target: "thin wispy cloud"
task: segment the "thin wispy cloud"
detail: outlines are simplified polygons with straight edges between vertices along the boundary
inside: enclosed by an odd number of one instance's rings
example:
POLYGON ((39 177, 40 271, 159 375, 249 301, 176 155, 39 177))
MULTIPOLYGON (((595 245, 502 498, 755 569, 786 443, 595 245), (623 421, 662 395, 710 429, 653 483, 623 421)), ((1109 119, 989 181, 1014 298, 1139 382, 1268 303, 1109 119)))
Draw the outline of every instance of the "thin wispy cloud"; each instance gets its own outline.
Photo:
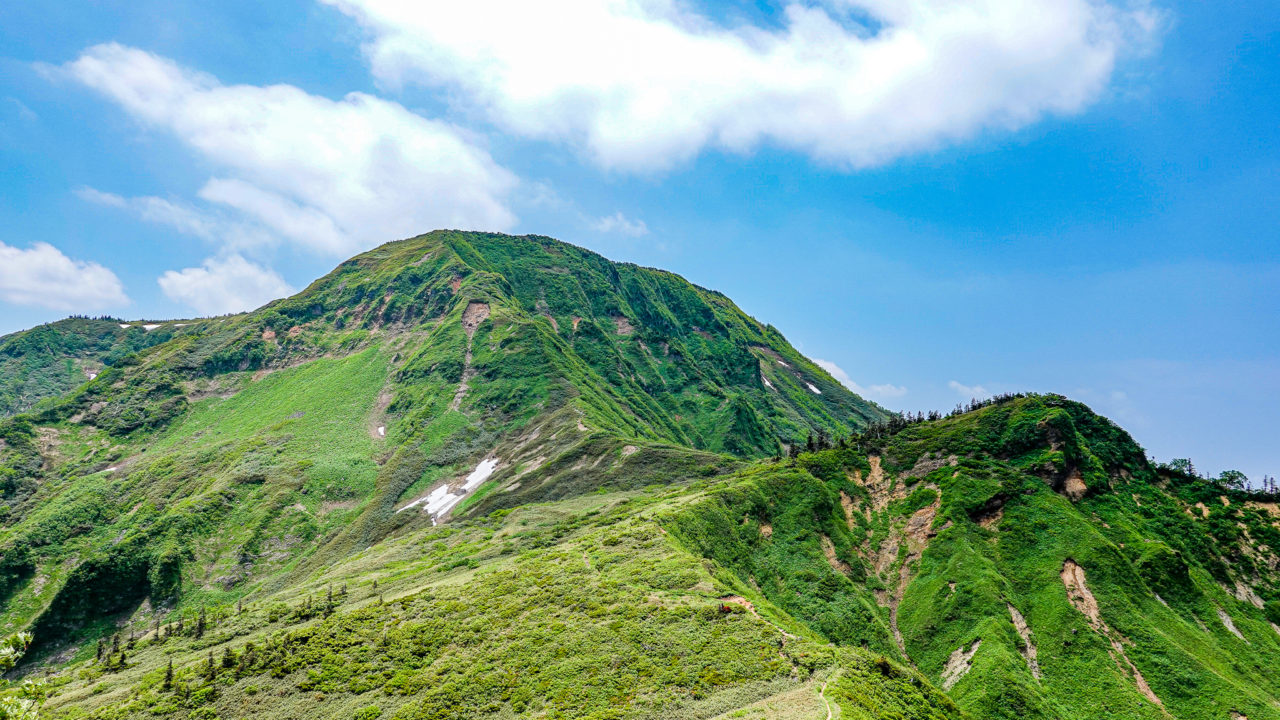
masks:
POLYGON ((954 380, 948 381, 948 387, 957 393, 963 399, 984 399, 991 396, 991 392, 981 385, 966 385, 954 380))
POLYGON ((785 3, 778 28, 720 25, 685 4, 663 0, 549 0, 532 4, 495 0, 403 2, 392 0, 322 0, 356 19, 369 34, 365 52, 373 74, 390 88, 412 83, 443 89, 505 131, 525 137, 570 143, 604 168, 647 171, 663 170, 712 148, 745 153, 766 144, 789 148, 844 168, 866 167, 971 138, 984 131, 1019 129, 1048 115, 1080 112, 1105 91, 1121 56, 1148 47, 1161 19, 1143 0, 915 0, 800 0, 785 3))
POLYGON ((613 214, 592 220, 590 224, 594 230, 604 233, 615 233, 633 237, 641 237, 649 234, 649 230, 644 220, 631 219, 619 211, 613 214))
POLYGON ((889 400, 902 397, 908 393, 907 388, 890 384, 872 384, 865 387, 854 381, 845 370, 834 362, 822 359, 814 358, 814 362, 825 370, 840 383, 857 394, 874 399, 889 400))

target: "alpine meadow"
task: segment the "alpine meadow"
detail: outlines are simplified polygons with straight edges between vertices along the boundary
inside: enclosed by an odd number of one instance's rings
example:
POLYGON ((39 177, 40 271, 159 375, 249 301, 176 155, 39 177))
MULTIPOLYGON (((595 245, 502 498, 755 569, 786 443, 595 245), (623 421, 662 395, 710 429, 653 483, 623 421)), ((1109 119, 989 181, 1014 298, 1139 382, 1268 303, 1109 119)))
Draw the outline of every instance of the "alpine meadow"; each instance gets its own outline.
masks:
POLYGON ((1275 495, 1199 475, 1188 463, 1154 464, 1123 429, 1079 403, 1057 395, 1002 395, 943 413, 897 415, 856 395, 724 296, 665 272, 617 262, 547 237, 440 231, 386 244, 348 260, 298 294, 244 314, 163 322, 73 318, 4 337, 0 468, 0 626, 7 635, 5 717, 92 718, 816 718, 877 719, 1280 718, 1280 506, 1275 495))

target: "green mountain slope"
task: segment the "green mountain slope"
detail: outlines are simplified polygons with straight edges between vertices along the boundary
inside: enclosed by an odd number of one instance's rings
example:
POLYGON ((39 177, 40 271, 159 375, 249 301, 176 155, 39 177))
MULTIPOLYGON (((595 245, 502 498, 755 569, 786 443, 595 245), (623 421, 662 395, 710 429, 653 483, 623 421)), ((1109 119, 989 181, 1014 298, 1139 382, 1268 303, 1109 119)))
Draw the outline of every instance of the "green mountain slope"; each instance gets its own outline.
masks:
POLYGON ((167 341, 195 324, 191 321, 155 323, 146 321, 124 322, 109 318, 94 319, 75 317, 0 337, 0 417, 7 417, 30 409, 43 399, 61 396, 95 377, 104 367, 113 365, 129 355, 167 341))
MULTIPOLYGON (((0 424, 0 635, 30 628, 37 640, 20 671, 54 671, 46 713, 59 717, 282 717, 898 718, 1280 718, 1280 685, 1269 671, 1280 652, 1280 514, 1273 500, 1153 467, 1127 433, 1080 405, 1054 395, 1011 398, 931 422, 906 422, 855 396, 727 299, 668 273, 616 263, 549 238, 442 232, 385 245, 346 262, 299 294, 247 314, 190 323, 112 360, 98 375, 0 424), (780 459, 813 436, 824 448, 780 459)), ((35 369, 64 363, 71 349, 35 355, 37 331, 14 335, 35 369)))

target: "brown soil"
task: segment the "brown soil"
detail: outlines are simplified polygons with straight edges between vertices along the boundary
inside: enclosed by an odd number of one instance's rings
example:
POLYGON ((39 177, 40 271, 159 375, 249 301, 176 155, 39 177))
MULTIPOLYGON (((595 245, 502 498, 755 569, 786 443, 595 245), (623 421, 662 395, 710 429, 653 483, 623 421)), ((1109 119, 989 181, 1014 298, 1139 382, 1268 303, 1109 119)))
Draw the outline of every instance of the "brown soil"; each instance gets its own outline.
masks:
POLYGON ((991 512, 979 517, 978 522, 981 527, 990 530, 996 529, 1003 517, 1003 505, 996 508, 994 512, 991 512))
POLYGON ((772 525, 768 523, 762 522, 759 529, 761 536, 767 539, 771 538, 773 533, 773 529, 772 525))
POLYGON ((261 336, 262 340, 267 341, 273 341, 276 337, 276 333, 272 330, 264 330, 261 336))
POLYGON ((1280 518, 1280 503, 1270 502, 1261 502, 1251 501, 1247 503, 1249 507, 1261 510, 1275 517, 1280 518))
POLYGON ((1088 489, 1084 482, 1080 471, 1076 468, 1066 479, 1064 485, 1063 490, 1067 497, 1073 501, 1078 501, 1083 498, 1088 489))
POLYGON ((922 455, 911 469, 904 473, 901 478, 912 478, 923 477, 940 468, 950 466, 956 466, 958 463, 958 457, 953 454, 943 458, 940 452, 935 455, 930 454, 922 455))
POLYGON ((627 336, 633 334, 635 330, 628 318, 621 316, 616 316, 613 318, 615 325, 617 334, 620 335, 627 336))
POLYGON ((468 341, 464 358, 464 368, 463 375, 450 406, 450 410, 459 410, 468 388, 469 381, 476 376, 476 372, 472 366, 473 357, 472 348, 472 341, 474 334, 480 323, 489 317, 490 309, 487 303, 471 301, 464 311, 462 318, 462 325, 467 335, 468 341))
POLYGON ((1067 591, 1068 599, 1075 608, 1087 617, 1095 630, 1101 630, 1103 625, 1096 599, 1088 588, 1085 575, 1083 569, 1073 559, 1067 559, 1064 563, 1061 573, 1061 577, 1067 591))
POLYGON ((854 502, 850 496, 842 490, 840 493, 840 500, 846 518, 847 526, 850 530, 855 528, 854 512, 855 512, 854 502))
POLYGON ((830 566, 835 570, 847 576, 852 575, 852 568, 845 562, 838 558, 834 544, 828 535, 820 535, 820 543, 825 556, 830 566))
POLYGON ((454 293, 459 292, 461 285, 462 281, 462 277, 455 277, 450 281, 450 285, 454 293))
POLYGON ((1158 706, 1163 707, 1163 703, 1150 687, 1142 674, 1127 655, 1123 644, 1128 641, 1102 620, 1096 599, 1088 588, 1084 570, 1073 559, 1067 559, 1064 563, 1061 575, 1069 600, 1089 621, 1094 630, 1108 639, 1111 646, 1110 653, 1117 666, 1123 670, 1127 667, 1139 692, 1150 701, 1158 706))
POLYGON ((1042 676, 1037 659, 1037 649, 1032 640, 1032 634, 1024 616, 1011 604, 1007 605, 1015 628, 1023 641, 1022 653, 1030 671, 1036 680, 1040 680, 1042 676))
POLYGON ((483 302, 471 301, 464 311, 462 318, 462 323, 469 339, 473 337, 476 330, 481 322, 488 318, 490 313, 490 309, 488 304, 483 302))
POLYGON ((787 639, 796 639, 797 636, 786 631, 761 616, 750 601, 738 595, 728 595, 720 598, 721 602, 740 606, 744 608, 759 620, 768 624, 776 629, 787 639))
POLYGON ((1238 629, 1234 623, 1232 618, 1227 612, 1220 608, 1216 609, 1220 620, 1226 629, 1234 635, 1247 643, 1247 640, 1238 629))
POLYGON ((981 639, 975 641, 967 653, 962 646, 953 651, 944 668, 941 676, 942 688, 949 691, 965 676, 972 666, 972 660, 981 644, 981 639))

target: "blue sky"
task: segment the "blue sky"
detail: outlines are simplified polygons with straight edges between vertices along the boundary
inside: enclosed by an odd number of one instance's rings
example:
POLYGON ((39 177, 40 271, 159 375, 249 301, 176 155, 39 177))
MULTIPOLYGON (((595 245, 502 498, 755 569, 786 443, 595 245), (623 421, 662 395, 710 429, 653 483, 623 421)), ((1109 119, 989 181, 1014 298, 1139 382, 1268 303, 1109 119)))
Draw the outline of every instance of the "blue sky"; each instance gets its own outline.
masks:
POLYGON ((896 410, 947 408, 977 393, 1025 390, 1065 392, 1119 421, 1157 458, 1189 456, 1207 472, 1237 467, 1254 478, 1280 472, 1276 435, 1280 390, 1280 21, 1273 4, 1064 0, 697 2, 555 0, 526 17, 524 4, 499 2, 398 4, 376 0, 201 3, 140 1, 0 4, 0 333, 80 312, 159 318, 235 310, 299 288, 348 256, 384 240, 444 226, 549 234, 620 259, 666 268, 725 293, 874 399, 896 410))

